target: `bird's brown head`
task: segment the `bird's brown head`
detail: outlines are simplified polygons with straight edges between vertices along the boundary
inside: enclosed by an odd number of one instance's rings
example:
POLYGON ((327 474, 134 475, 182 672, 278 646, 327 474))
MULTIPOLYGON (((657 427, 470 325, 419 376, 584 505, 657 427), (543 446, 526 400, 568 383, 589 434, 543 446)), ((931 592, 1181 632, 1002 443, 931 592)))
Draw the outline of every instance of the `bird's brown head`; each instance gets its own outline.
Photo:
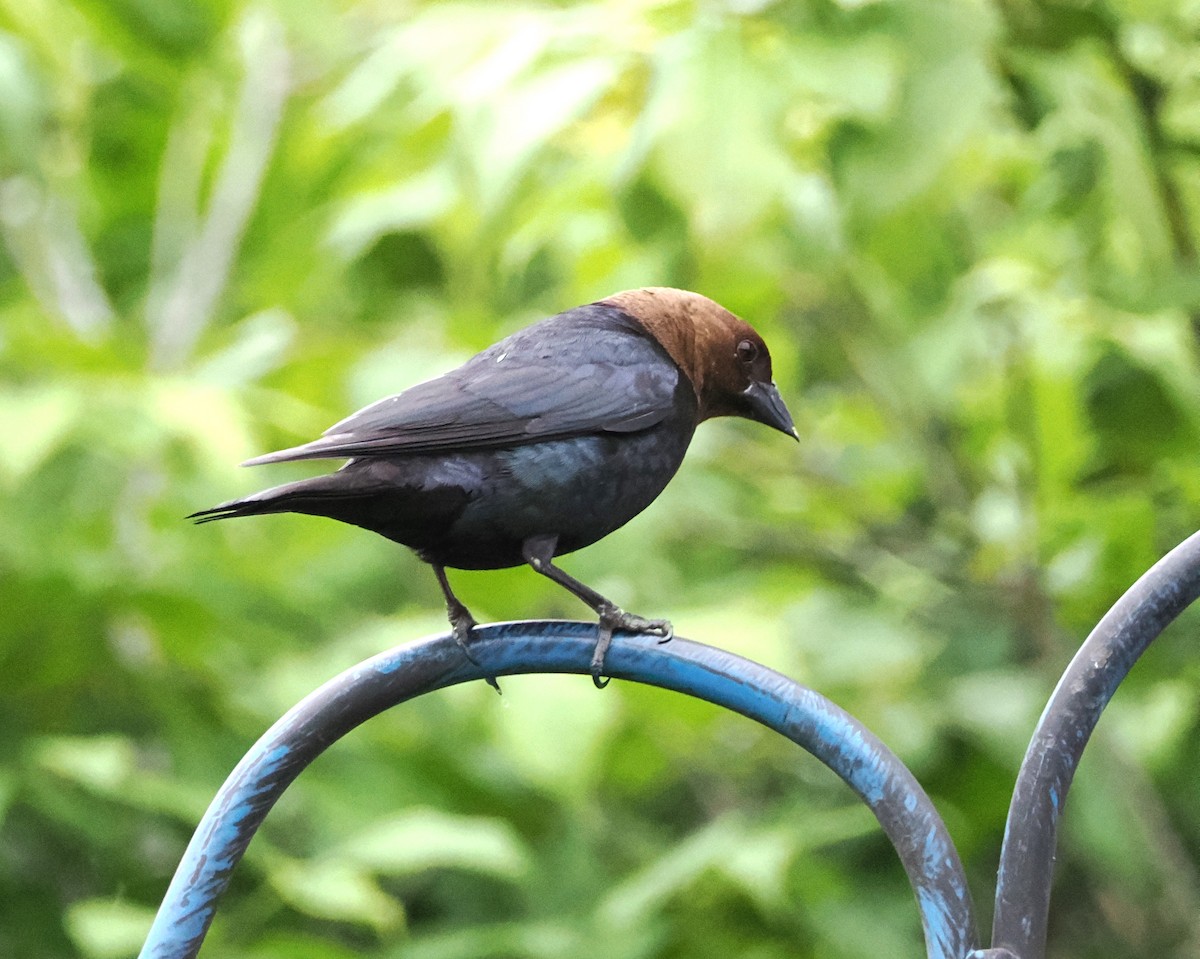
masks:
POLYGON ((791 416, 774 383, 770 353, 763 339, 750 325, 714 301, 696 293, 677 289, 656 287, 621 292, 599 302, 617 307, 638 322, 659 342, 694 386, 701 420, 719 416, 735 415, 764 423, 798 439, 791 416))

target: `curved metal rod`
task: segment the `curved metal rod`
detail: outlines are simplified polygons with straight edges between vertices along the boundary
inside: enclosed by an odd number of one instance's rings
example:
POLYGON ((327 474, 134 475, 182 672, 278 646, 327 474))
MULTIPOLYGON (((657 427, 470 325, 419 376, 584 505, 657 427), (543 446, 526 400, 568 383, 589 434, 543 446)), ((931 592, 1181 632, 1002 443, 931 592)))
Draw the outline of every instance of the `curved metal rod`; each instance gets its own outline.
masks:
MULTIPOLYGON (((424 693, 488 675, 543 672, 588 674, 596 635, 595 624, 564 622, 523 622, 475 628, 469 645, 476 664, 468 662, 451 637, 444 635, 412 642, 368 659, 325 684, 284 715, 242 759, 212 802, 185 852, 140 955, 142 959, 190 959, 196 955, 213 917, 217 901, 254 833, 283 791, 317 755, 351 729, 391 706, 424 693)), ((929 959, 961 959, 978 943, 973 910, 962 865, 939 815, 909 770, 861 723, 817 693, 751 661, 717 649, 681 639, 660 645, 653 636, 622 635, 607 654, 605 674, 680 691, 734 710, 787 736, 827 764, 869 805, 899 853, 919 903, 929 959)))
POLYGON ((1042 715, 1020 769, 1008 817, 1000 861, 992 939, 993 948, 1008 951, 1021 959, 1042 959, 1045 953, 1046 930, 1056 846, 1058 820, 1079 759, 1103 710, 1135 662, 1155 638, 1200 594, 1200 536, 1197 532, 1152 567, 1118 600, 1086 639, 1064 673, 1042 715))

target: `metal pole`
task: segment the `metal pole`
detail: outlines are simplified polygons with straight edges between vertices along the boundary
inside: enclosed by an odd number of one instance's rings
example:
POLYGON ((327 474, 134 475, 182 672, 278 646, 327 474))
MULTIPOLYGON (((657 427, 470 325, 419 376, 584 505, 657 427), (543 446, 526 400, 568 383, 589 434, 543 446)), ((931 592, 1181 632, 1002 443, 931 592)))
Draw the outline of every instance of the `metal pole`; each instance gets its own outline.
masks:
MULTIPOLYGON (((595 624, 564 622, 523 622, 476 628, 469 645, 476 664, 468 661, 449 635, 427 638, 372 657, 325 684, 282 717, 242 759, 210 805, 180 863, 140 955, 142 959, 190 959, 197 954, 211 922, 218 899, 257 828, 284 790, 317 755, 360 723, 394 705, 430 691, 482 677, 535 672, 588 673, 596 635, 595 624)), ((784 734, 828 765, 870 806, 898 852, 919 903, 929 959, 962 959, 978 944, 973 909, 962 865, 941 819, 910 771, 861 723, 816 692, 743 657, 681 639, 660 645, 654 637, 621 635, 607 654, 605 674, 683 692, 734 710, 784 734)))
POLYGON ((1182 543, 1147 572, 1117 601, 1088 637, 1065 671, 1042 715, 1023 762, 1010 807, 1000 861, 992 939, 993 949, 1006 950, 1018 959, 1043 959, 1057 836, 1057 824, 1080 757, 1105 706, 1136 661, 1163 629, 1200 595, 1200 536, 1198 532, 1182 543))

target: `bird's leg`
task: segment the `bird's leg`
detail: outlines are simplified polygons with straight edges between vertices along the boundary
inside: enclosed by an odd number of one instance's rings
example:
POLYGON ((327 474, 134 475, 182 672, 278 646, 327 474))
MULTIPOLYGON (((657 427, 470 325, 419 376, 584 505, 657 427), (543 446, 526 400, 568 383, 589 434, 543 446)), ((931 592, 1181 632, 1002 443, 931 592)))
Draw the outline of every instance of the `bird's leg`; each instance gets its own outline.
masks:
POLYGON ((557 535, 532 536, 523 542, 522 551, 525 560, 534 570, 564 587, 595 611, 599 615, 598 638, 591 664, 591 673, 596 688, 603 688, 609 681, 601 679, 605 657, 615 630, 620 629, 632 632, 659 634, 661 644, 673 638, 673 625, 665 619, 648 619, 625 611, 597 592, 554 565, 552 561, 557 543, 557 535))
MULTIPOLYGON (((467 643, 471 631, 478 623, 467 608, 452 591, 443 566, 438 564, 431 564, 439 585, 445 597, 448 616, 456 643, 470 662, 481 669, 483 668, 471 653, 467 643)), ((501 690, 495 677, 491 675, 485 675, 486 682, 500 694, 501 690)))

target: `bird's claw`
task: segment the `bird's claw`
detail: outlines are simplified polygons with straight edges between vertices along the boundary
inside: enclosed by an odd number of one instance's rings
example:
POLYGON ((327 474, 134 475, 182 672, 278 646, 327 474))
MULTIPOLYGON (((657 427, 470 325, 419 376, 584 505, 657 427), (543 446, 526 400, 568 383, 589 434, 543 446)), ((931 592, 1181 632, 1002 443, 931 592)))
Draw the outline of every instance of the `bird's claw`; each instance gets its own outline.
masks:
MULTIPOLYGON (((464 610, 465 615, 460 615, 452 618, 453 633, 456 643, 469 662, 481 670, 484 668, 473 655, 469 647, 468 642, 471 632, 477 623, 471 615, 464 610)), ((485 672, 483 679, 498 693, 502 695, 502 691, 495 677, 485 672)))
POLYGON ((604 688, 610 680, 606 678, 601 680, 605 658, 616 630, 623 630, 628 632, 659 635, 659 645, 668 642, 674 637, 673 623, 664 619, 649 619, 614 608, 602 611, 598 625, 597 642, 591 663, 590 670, 596 688, 604 688))
POLYGON ((613 630, 611 626, 607 625, 602 621, 598 626, 598 639, 590 666, 590 670, 594 685, 598 689, 604 689, 609 683, 611 678, 601 678, 606 654, 612 640, 613 630))

